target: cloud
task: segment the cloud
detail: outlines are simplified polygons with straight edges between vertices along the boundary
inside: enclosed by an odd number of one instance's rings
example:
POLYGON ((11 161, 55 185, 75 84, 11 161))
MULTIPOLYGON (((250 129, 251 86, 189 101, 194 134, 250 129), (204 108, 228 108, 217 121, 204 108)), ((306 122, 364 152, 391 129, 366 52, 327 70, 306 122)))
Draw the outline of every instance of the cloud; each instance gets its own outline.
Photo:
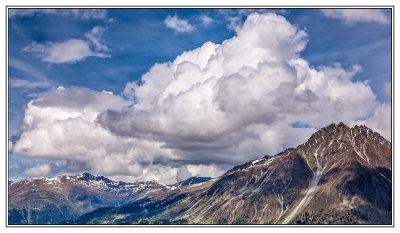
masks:
POLYGON ((132 104, 132 102, 125 100, 119 96, 111 95, 107 93, 97 92, 91 90, 83 87, 73 87, 69 88, 60 87, 41 94, 36 99, 29 102, 25 111, 25 116, 22 128, 25 130, 30 130, 35 129, 41 126, 47 126, 70 118, 77 119, 81 119, 92 122, 97 118, 98 113, 108 110, 121 110, 132 104))
POLYGON ((385 82, 383 91, 386 95, 391 96, 392 94, 391 83, 389 82, 385 82))
POLYGON ((8 9, 8 15, 10 18, 17 17, 31 17, 35 15, 36 14, 56 14, 58 10, 54 9, 8 9))
POLYGON ((321 11, 326 17, 331 18, 338 19, 342 21, 347 24, 375 22, 380 23, 386 24, 390 23, 390 20, 383 10, 379 9, 322 9, 321 11))
POLYGON ((95 50, 100 51, 108 51, 108 49, 107 45, 104 44, 102 40, 102 36, 105 30, 103 27, 99 26, 95 26, 91 31, 86 33, 85 36, 95 47, 95 50))
POLYGON ((207 26, 214 21, 213 19, 206 15, 201 15, 200 18, 202 25, 207 26))
POLYGON ((102 9, 9 9, 8 11, 8 15, 10 18, 17 17, 32 17, 38 15, 55 15, 67 17, 65 16, 71 16, 75 18, 84 19, 107 19, 107 14, 106 10, 102 9))
POLYGON ((11 151, 12 151, 13 146, 13 142, 10 140, 8 140, 8 150, 11 151))
POLYGON ((189 178, 193 176, 192 175, 190 171, 188 170, 186 166, 181 167, 177 172, 176 177, 177 182, 178 181, 181 181, 189 178))
POLYGON ((295 146, 315 131, 314 127, 321 127, 332 122, 349 122, 354 119, 366 117, 371 113, 376 105, 375 96, 369 86, 365 83, 351 80, 354 75, 362 70, 356 63, 350 70, 345 70, 338 63, 331 67, 322 66, 317 69, 310 67, 307 61, 299 57, 299 53, 305 48, 308 34, 292 25, 282 17, 270 13, 265 15, 253 14, 249 16, 243 26, 237 29, 237 36, 218 44, 207 42, 201 47, 184 53, 171 62, 156 64, 142 77, 140 86, 137 82, 128 83, 123 94, 137 101, 132 108, 123 112, 107 111, 99 115, 99 123, 113 132, 120 135, 137 138, 152 138, 166 143, 164 147, 176 150, 180 158, 190 163, 200 163, 233 164, 267 153, 272 155, 289 146, 295 146), (312 127, 304 129, 294 129, 289 125, 299 121, 312 127))
POLYGON ((352 80, 353 75, 363 70, 358 64, 347 70, 340 65, 311 67, 308 62, 300 57, 300 52, 305 49, 308 39, 306 32, 289 23, 284 17, 271 13, 262 14, 252 13, 236 31, 236 36, 217 44, 208 41, 200 47, 183 53, 173 61, 154 65, 138 82, 127 83, 123 94, 129 101, 115 95, 79 88, 56 89, 42 94, 28 104, 26 109, 22 135, 15 145, 13 151, 18 154, 49 159, 68 159, 77 161, 90 171, 123 179, 154 179, 167 183, 172 183, 189 174, 197 176, 217 176, 237 164, 266 155, 273 155, 287 148, 303 143, 318 128, 334 122, 351 122, 357 119, 364 119, 371 115, 377 105, 376 98, 367 83, 352 80), (292 128, 292 124, 297 122, 310 127, 292 128))
POLYGON ((109 91, 102 90, 102 93, 104 93, 108 94, 113 95, 113 92, 109 91))
MULTIPOLYGON (((164 147, 164 143, 152 140, 131 138, 116 135, 104 128, 96 122, 98 114, 108 109, 119 111, 125 110, 133 103, 111 93, 97 92, 84 88, 73 87, 68 89, 60 87, 41 94, 27 105, 23 126, 23 133, 12 148, 12 153, 34 158, 43 158, 50 161, 57 160, 63 160, 76 161, 82 171, 89 171, 97 174, 101 174, 127 181, 156 179, 162 182, 169 183, 176 183, 176 174, 183 164, 172 150, 164 147), (166 171, 172 174, 166 177, 166 171)), ((201 171, 206 175, 221 175, 223 171, 212 165, 198 167, 194 165, 188 170, 201 171)), ((56 165, 59 172, 62 168, 76 171, 76 166, 71 168, 70 163, 56 165)))
MULTIPOLYGON (((107 19, 107 14, 106 10, 102 9, 71 9, 70 11, 72 15, 78 18, 85 19, 107 19)), ((64 13, 68 15, 70 13, 64 13)))
POLYGON ((36 167, 35 167, 25 170, 24 174, 31 176, 46 176, 50 174, 51 172, 51 166, 48 164, 37 164, 36 167))
POLYGON ((169 28, 170 28, 179 33, 190 32, 194 30, 196 28, 187 22, 189 21, 179 19, 177 15, 175 13, 175 15, 171 17, 169 14, 165 20, 164 19, 164 24, 169 28))
POLYGON ((356 125, 365 125, 375 131, 388 140, 391 141, 392 118, 391 111, 391 107, 390 103, 384 103, 374 110, 374 114, 369 118, 365 120, 354 121, 349 124, 353 126, 356 125))
POLYGON ((42 43, 32 42, 32 44, 22 49, 22 51, 31 53, 35 56, 39 58, 43 61, 51 63, 75 63, 83 60, 88 57, 92 56, 105 58, 106 57, 111 57, 111 56, 102 52, 108 51, 108 47, 102 43, 102 39, 101 37, 104 30, 101 26, 96 26, 89 32, 84 35, 89 40, 77 39, 69 39, 65 41, 61 42, 46 42, 42 43), (94 46, 94 50, 90 48, 94 46))
POLYGON ((48 159, 70 159, 82 162, 92 171, 104 174, 135 174, 138 172, 136 166, 125 158, 124 153, 130 150, 135 150, 131 143, 132 139, 126 139, 115 136, 95 122, 96 118, 99 113, 107 109, 122 110, 132 103, 118 96, 97 92, 84 88, 72 87, 74 88, 58 88, 42 94, 35 100, 28 103, 22 128, 24 131, 19 139, 14 146, 13 152, 19 154, 34 157, 40 157, 48 159))
POLYGON ((223 17, 227 19, 228 23, 227 26, 228 29, 236 31, 236 30, 241 28, 248 15, 252 14, 253 13, 257 13, 262 14, 270 12, 274 12, 276 10, 268 9, 219 9, 218 11, 223 17))
POLYGON ((33 88, 44 87, 49 86, 51 84, 48 82, 32 81, 21 79, 11 79, 10 78, 9 83, 11 87, 22 88, 35 89, 33 88))

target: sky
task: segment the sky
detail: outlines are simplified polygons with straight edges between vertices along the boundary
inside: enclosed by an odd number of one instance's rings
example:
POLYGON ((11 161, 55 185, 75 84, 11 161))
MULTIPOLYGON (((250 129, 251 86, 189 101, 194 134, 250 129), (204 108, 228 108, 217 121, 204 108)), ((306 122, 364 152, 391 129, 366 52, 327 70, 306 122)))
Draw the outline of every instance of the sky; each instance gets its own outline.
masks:
POLYGON ((33 177, 45 177, 68 173, 90 172, 123 181, 154 180, 169 184, 194 176, 218 177, 235 165, 267 155, 273 155, 304 142, 320 128, 333 123, 343 122, 348 125, 365 124, 391 141, 391 9, 8 9, 8 74, 9 180, 15 180, 33 177))

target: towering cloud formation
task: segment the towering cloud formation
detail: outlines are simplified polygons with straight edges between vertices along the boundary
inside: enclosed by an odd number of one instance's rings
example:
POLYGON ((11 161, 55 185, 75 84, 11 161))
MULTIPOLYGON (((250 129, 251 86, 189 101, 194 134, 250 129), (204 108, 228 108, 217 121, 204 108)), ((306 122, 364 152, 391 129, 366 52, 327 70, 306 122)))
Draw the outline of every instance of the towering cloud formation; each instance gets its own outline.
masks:
POLYGON ((237 32, 237 36, 225 41, 220 45, 209 42, 194 50, 183 53, 170 63, 156 64, 142 78, 143 85, 128 83, 124 92, 126 96, 136 100, 135 107, 124 112, 108 111, 99 115, 99 122, 116 134, 133 137, 150 137, 165 142, 167 147, 188 151, 208 149, 219 150, 231 149, 229 159, 235 158, 235 151, 251 138, 260 144, 246 147, 245 153, 258 147, 257 153, 278 153, 284 144, 288 146, 298 142, 289 141, 281 134, 292 132, 305 133, 300 140, 304 139, 312 130, 291 129, 290 124, 300 122, 316 127, 339 121, 349 122, 353 119, 367 116, 374 109, 375 97, 370 88, 364 83, 351 81, 351 77, 362 69, 356 64, 351 71, 346 71, 338 64, 332 67, 310 68, 307 62, 299 57, 299 52, 305 48, 308 34, 292 25, 282 17, 271 13, 262 15, 252 13, 237 32))
POLYGON ((141 78, 141 85, 136 82, 128 83, 123 93, 134 105, 118 96, 77 88, 50 91, 28 105, 25 118, 25 131, 14 147, 14 152, 30 156, 39 156, 50 158, 78 160, 86 165, 85 169, 109 175, 136 175, 135 179, 156 179, 167 183, 188 175, 217 176, 232 165, 268 154, 275 154, 286 148, 303 142, 315 131, 314 127, 320 127, 330 123, 342 121, 347 123, 357 119, 362 119, 371 114, 376 106, 375 96, 366 83, 352 82, 351 78, 362 69, 357 65, 346 71, 338 64, 331 67, 311 67, 299 54, 307 45, 307 34, 290 23, 283 17, 272 13, 250 15, 241 27, 237 28, 236 36, 219 44, 208 42, 196 49, 182 53, 174 61, 155 65, 141 78), (309 125, 309 128, 296 128, 291 125, 309 125), (63 91, 73 98, 63 98, 63 91))

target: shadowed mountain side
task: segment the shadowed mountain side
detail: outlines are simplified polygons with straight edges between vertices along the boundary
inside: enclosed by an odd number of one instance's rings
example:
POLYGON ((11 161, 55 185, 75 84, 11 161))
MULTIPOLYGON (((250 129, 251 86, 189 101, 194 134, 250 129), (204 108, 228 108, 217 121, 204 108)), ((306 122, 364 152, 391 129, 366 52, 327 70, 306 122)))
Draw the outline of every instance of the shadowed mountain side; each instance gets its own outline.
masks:
MULTIPOLYGON (((101 208, 81 216, 76 219, 63 222, 60 224, 127 224, 136 223, 140 220, 149 219, 163 211, 186 196, 187 195, 181 194, 176 194, 161 200, 152 200, 148 198, 144 198, 134 202, 114 208, 101 208)), ((163 220, 157 220, 156 223, 175 223, 165 219, 163 220)), ((184 223, 183 221, 175 221, 177 222, 184 223)))
POLYGON ((70 175, 62 175, 51 178, 36 178, 16 181, 9 184, 8 199, 8 206, 9 210, 8 221, 9 224, 54 224, 72 218, 101 207, 114 207, 148 196, 152 196, 165 191, 170 190, 170 187, 153 181, 129 183, 121 182, 116 182, 102 176, 94 176, 88 173, 85 173, 74 176, 70 175))
POLYGON ((86 172, 82 174, 72 175, 62 175, 50 178, 35 178, 12 182, 9 182, 9 207, 8 224, 55 224, 73 218, 102 207, 116 207, 140 199, 160 195, 168 192, 175 193, 197 190, 196 189, 201 188, 203 182, 213 182, 211 177, 192 177, 188 179, 172 185, 166 185, 153 181, 138 181, 133 183, 119 182, 111 180, 103 176, 95 176, 86 172))
POLYGON ((90 218, 90 212, 86 216, 86 221, 70 220, 69 224, 104 223, 115 223, 136 224, 144 220, 148 223, 155 223, 168 219, 168 223, 211 224, 391 224, 392 209, 391 156, 391 143, 365 126, 357 126, 350 128, 341 123, 337 125, 333 124, 314 133, 306 143, 300 145, 296 148, 290 148, 275 156, 267 156, 235 167, 217 179, 206 182, 195 189, 190 190, 191 185, 184 189, 177 189, 152 197, 154 198, 144 201, 155 205, 132 202, 132 206, 139 205, 145 206, 146 210, 140 215, 131 209, 127 212, 118 208, 108 211, 106 215, 90 218))

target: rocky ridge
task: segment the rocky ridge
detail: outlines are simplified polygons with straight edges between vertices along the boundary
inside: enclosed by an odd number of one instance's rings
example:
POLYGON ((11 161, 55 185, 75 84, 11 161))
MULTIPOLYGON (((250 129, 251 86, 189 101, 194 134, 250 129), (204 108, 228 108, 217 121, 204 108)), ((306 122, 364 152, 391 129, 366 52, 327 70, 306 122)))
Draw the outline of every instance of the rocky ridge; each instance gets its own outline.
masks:
POLYGON ((214 224, 391 224, 392 220, 391 144, 377 133, 364 126, 356 126, 351 128, 341 123, 330 125, 317 131, 304 143, 295 148, 290 148, 274 156, 267 156, 235 167, 220 177, 204 183, 193 189, 177 189, 146 199, 107 210, 95 216, 88 212, 84 217, 66 222, 70 224, 90 224, 94 223, 109 224, 136 224, 140 221, 163 222, 168 219, 167 223, 214 224))
POLYGON ((124 182, 116 182, 102 176, 95 176, 87 173, 72 175, 60 175, 56 177, 48 178, 35 178, 22 180, 9 183, 8 201, 9 207, 9 224, 50 224, 62 221, 102 207, 118 206, 135 200, 154 195, 171 190, 171 187, 154 181, 128 183, 124 182))

